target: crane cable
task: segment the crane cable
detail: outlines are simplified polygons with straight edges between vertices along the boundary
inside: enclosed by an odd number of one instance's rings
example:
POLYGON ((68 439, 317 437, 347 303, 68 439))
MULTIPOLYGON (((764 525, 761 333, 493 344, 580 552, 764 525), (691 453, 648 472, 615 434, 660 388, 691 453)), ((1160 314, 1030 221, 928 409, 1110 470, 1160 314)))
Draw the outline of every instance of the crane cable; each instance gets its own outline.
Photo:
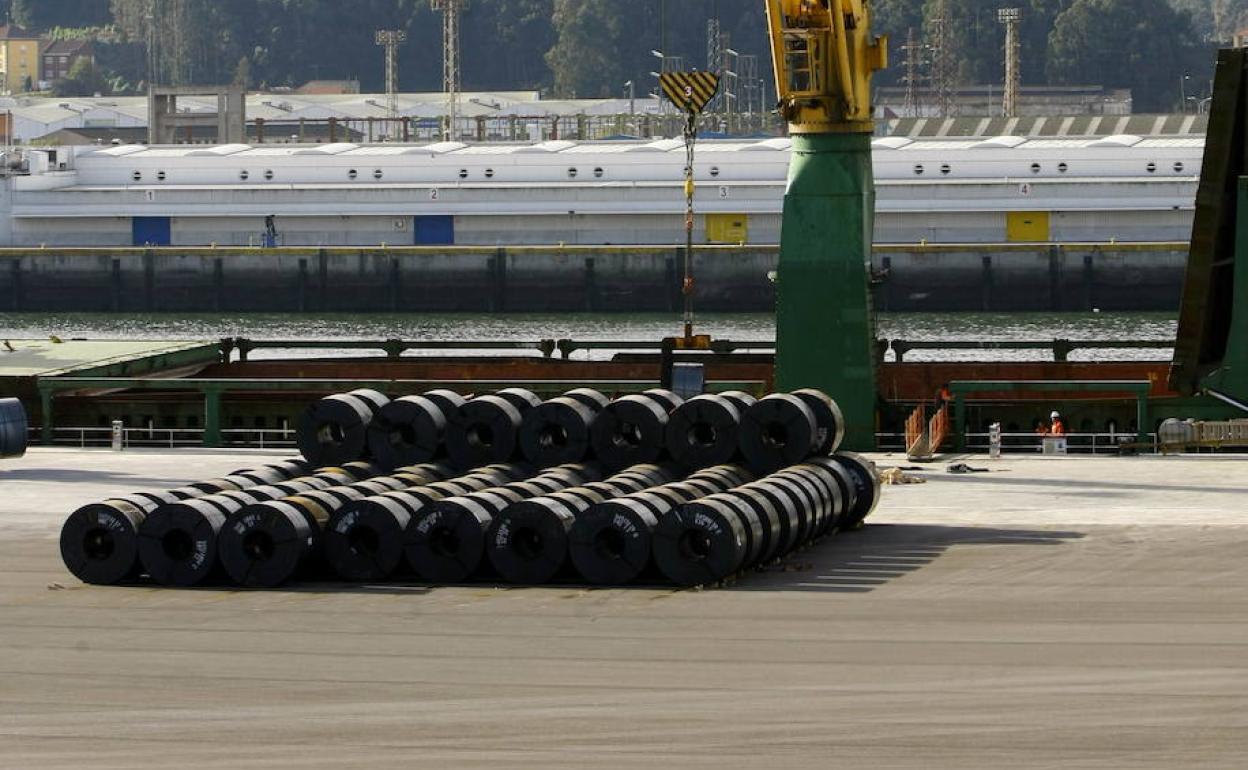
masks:
POLYGON ((687 340, 693 337, 694 319, 693 304, 694 290, 693 263, 692 259, 694 230, 694 195, 695 191, 694 170, 694 163, 698 115, 696 111, 688 110, 683 132, 686 154, 685 177, 684 189, 686 201, 685 227, 686 241, 684 256, 684 273, 682 285, 682 293, 684 305, 684 335, 687 340))

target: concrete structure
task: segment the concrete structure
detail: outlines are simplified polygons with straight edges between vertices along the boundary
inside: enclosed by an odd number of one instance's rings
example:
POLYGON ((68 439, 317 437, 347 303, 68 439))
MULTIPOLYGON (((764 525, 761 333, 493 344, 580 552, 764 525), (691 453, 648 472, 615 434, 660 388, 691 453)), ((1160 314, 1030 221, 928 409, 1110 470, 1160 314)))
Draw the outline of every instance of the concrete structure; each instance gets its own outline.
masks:
MULTIPOLYGON (((674 138, 653 141, 506 143, 247 145, 156 147, 133 145, 25 151, 25 172, 0 180, 0 246, 260 245, 266 216, 275 216, 279 245, 320 247, 387 244, 503 246, 551 244, 604 245, 666 243, 683 236, 684 143, 674 138)), ((1006 136, 983 139, 935 140, 888 137, 874 140, 878 210, 876 243, 970 243, 1124 241, 1174 241, 1188 238, 1203 144, 1200 139, 1119 135, 1083 139, 1006 136)), ((700 142, 697 161, 696 242, 776 244, 791 149, 789 139, 700 142)))
POLYGON ((35 451, 0 467, 0 624, 6 661, 0 723, 6 764, 23 768, 166 768, 172 750, 187 767, 339 768, 349 766, 653 767, 754 767, 762 757, 785 767, 1010 768, 1092 767, 1149 769, 1238 767, 1248 750, 1248 570, 1243 457, 966 459, 992 473, 953 477, 934 467, 924 485, 889 487, 870 524, 723 589, 682 592, 659 586, 593 591, 571 586, 500 590, 487 586, 304 584, 273 592, 84 587, 64 571, 54 538, 70 509, 112 494, 165 488, 271 460, 260 453, 35 451))
POLYGON ((241 143, 247 136, 244 90, 241 85, 222 86, 156 86, 150 92, 148 127, 150 144, 174 144, 181 130, 193 131, 197 127, 216 124, 215 142, 220 144, 241 143), (216 110, 206 114, 180 110, 178 104, 179 97, 204 95, 215 95, 216 110))
MULTIPOLYGON (((364 248, 240 248, 20 249, 0 251, 0 311, 123 312, 599 312, 673 312, 681 307, 682 247, 389 247, 364 248)), ((874 306, 885 311, 1172 311, 1179 305, 1187 244, 1099 244, 1062 246, 1017 244, 877 246, 872 256, 874 306)), ((768 312, 775 309, 775 286, 768 277, 777 268, 777 246, 708 246, 696 248, 693 261, 699 311, 768 312)), ((119 235, 130 223, 118 222, 119 235)))
POLYGON ((0 25, 0 89, 5 93, 19 93, 34 90, 41 80, 40 59, 41 42, 39 37, 13 24, 0 25))

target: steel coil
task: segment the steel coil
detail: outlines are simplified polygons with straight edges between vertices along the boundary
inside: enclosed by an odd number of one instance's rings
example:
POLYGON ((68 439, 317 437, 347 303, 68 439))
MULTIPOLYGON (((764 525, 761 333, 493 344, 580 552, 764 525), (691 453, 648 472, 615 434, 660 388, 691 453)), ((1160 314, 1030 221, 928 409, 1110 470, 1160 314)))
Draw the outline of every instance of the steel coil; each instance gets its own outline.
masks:
POLYGON ((524 413, 520 435, 520 446, 525 457, 540 469, 585 460, 590 450, 590 429, 597 413, 579 400, 565 396, 549 400, 524 413))
POLYGON ((510 461, 516 453, 522 420, 521 412, 508 400, 499 396, 483 396, 467 402, 458 410, 448 426, 446 434, 446 447, 452 463, 463 470, 510 461))
POLYGON ((27 413, 22 403, 17 398, 5 398, 0 400, 0 459, 6 459, 22 457, 25 453, 28 445, 29 427, 27 413))
POLYGON ((716 395, 702 395, 686 401, 670 415, 665 437, 666 446, 672 458, 686 468, 697 469, 728 463, 736 456, 739 450, 740 410, 729 400, 716 395))
POLYGON ((757 474, 768 474, 801 462, 817 450, 819 429, 813 412, 800 397, 783 394, 774 394, 757 401, 744 412, 741 422, 740 437, 741 452, 751 469, 757 474))
POLYGON ((444 451, 445 436, 448 419, 439 405, 424 396, 408 396, 388 402, 380 411, 367 428, 367 441, 369 456, 383 468, 390 469, 433 461, 444 451))

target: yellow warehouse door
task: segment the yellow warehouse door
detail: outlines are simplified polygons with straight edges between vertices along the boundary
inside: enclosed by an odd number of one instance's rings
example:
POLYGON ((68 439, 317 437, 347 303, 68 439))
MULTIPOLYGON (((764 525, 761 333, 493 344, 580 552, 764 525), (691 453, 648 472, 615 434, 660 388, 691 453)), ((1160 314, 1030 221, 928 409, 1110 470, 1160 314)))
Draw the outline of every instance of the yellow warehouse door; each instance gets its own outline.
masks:
POLYGON ((1050 242, 1050 212, 1007 212, 1006 237, 1008 242, 1050 242))
POLYGON ((706 225, 707 241, 713 243, 742 243, 748 241, 748 216, 744 214, 706 214, 706 225))

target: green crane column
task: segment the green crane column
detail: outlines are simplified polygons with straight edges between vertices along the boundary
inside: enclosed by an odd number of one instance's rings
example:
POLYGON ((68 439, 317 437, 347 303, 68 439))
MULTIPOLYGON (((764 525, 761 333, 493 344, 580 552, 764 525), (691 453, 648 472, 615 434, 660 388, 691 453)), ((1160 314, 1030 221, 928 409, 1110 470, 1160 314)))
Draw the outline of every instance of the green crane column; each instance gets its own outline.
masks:
POLYGON ((866 133, 794 134, 787 193, 784 204, 778 278, 777 345, 776 379, 779 390, 815 388, 825 391, 839 403, 846 421, 845 448, 859 451, 875 449, 877 390, 874 347, 875 329, 869 290, 870 261, 875 198, 871 156, 871 135, 866 133))

